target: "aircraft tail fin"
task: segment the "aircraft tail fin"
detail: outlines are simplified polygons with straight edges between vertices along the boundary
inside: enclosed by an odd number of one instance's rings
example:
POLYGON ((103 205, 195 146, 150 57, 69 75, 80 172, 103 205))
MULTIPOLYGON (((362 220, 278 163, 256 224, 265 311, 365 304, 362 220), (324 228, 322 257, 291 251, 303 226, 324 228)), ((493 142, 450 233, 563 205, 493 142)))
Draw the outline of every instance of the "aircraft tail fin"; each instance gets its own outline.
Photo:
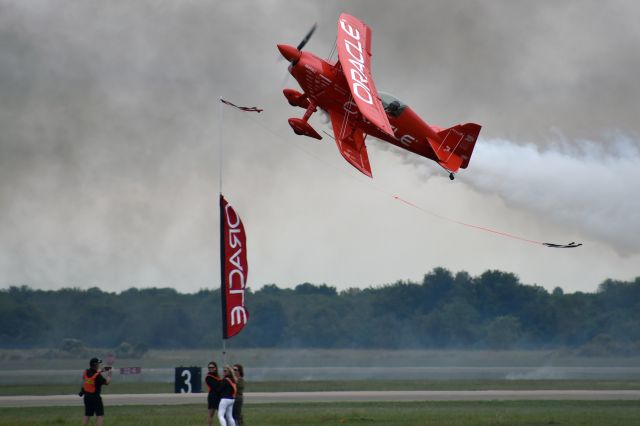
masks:
POLYGON ((439 162, 443 167, 451 172, 455 173, 461 168, 467 168, 473 152, 477 138, 481 129, 480 125, 473 123, 467 123, 458 125, 442 130, 437 133, 440 141, 436 141, 428 140, 437 157, 439 162))

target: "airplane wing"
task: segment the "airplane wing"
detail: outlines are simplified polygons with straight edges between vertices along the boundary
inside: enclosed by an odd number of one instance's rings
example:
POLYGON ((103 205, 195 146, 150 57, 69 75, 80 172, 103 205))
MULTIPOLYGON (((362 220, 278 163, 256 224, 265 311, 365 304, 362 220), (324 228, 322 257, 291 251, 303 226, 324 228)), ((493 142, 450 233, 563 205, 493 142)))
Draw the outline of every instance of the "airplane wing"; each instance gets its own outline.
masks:
POLYGON ((358 170, 369 177, 373 177, 364 140, 365 136, 363 130, 357 127, 355 121, 349 118, 351 115, 347 113, 337 112, 330 110, 329 113, 334 133, 337 146, 344 158, 358 170))
POLYGON ((394 134, 375 87, 371 73, 371 30, 367 25, 350 15, 342 13, 338 23, 337 42, 338 58, 353 97, 362 115, 369 121, 384 132, 393 137, 394 134))

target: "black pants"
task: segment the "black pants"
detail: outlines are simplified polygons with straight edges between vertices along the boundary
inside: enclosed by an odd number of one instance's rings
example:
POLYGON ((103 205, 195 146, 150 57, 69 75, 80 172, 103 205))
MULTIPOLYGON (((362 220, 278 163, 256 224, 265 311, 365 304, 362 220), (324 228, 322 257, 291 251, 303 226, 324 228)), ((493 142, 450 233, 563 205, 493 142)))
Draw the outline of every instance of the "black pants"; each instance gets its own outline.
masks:
POLYGON ((244 426, 243 415, 242 416, 243 396, 238 396, 240 397, 236 397, 234 405, 232 414, 237 426, 244 426))

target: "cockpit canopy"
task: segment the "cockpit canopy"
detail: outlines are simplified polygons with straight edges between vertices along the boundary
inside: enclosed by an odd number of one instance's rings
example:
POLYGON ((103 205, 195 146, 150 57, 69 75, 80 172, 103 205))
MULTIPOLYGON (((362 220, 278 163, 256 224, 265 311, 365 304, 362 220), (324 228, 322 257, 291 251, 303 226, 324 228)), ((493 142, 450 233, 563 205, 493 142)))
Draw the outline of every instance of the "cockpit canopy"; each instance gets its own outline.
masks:
POLYGON ((408 106, 394 96, 390 94, 385 92, 379 91, 378 93, 386 113, 394 117, 398 117, 404 110, 408 106))

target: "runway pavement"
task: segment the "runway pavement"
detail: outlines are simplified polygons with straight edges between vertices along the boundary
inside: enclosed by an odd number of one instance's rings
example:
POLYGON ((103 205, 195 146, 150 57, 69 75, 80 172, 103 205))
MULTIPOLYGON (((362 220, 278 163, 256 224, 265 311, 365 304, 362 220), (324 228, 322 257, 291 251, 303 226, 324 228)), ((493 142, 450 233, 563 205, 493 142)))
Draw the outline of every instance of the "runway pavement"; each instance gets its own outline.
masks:
MULTIPOLYGON (((352 391, 330 392, 303 392, 245 393, 244 404, 276 403, 337 402, 394 401, 472 401, 495 400, 640 400, 640 390, 517 390, 480 390, 476 391, 352 391)), ((102 396, 106 406, 129 405, 161 405, 206 404, 206 393, 197 394, 108 394, 102 396)), ((82 399, 76 395, 44 395, 42 396, 0 396, 0 407, 74 406, 82 406, 82 399)))

